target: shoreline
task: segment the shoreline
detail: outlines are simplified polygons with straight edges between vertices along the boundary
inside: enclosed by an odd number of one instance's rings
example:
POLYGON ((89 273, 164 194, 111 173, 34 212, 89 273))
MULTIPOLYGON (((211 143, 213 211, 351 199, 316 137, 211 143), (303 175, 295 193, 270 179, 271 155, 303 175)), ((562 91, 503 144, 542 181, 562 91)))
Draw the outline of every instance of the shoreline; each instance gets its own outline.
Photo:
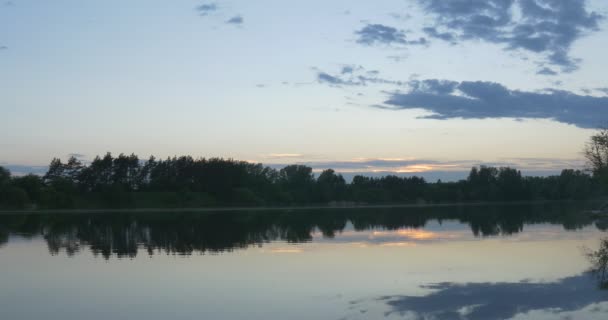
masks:
POLYGON ((425 204, 388 204, 366 205, 348 205, 340 206, 322 205, 300 206, 271 206, 249 207, 213 207, 207 208, 203 207, 197 208, 133 208, 111 209, 52 209, 30 210, 0 210, 0 215, 19 214, 82 214, 125 213, 204 213, 223 212, 246 211, 293 211, 316 210, 332 210, 349 209, 353 210, 362 209, 414 208, 451 207, 472 207, 476 206, 509 205, 539 204, 558 203, 591 203, 594 201, 558 200, 539 200, 537 201, 472 202, 425 204))

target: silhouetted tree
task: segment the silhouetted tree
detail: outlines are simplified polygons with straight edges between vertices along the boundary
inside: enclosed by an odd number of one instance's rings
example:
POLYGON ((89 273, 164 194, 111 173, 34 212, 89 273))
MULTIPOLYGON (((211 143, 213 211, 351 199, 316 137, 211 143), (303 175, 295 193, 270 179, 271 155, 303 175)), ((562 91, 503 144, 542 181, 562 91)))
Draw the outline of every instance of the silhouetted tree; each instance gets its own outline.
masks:
POLYGON ((434 203, 473 201, 496 201, 582 199, 598 195, 598 182, 584 172, 565 169, 559 176, 541 177, 523 177, 518 170, 506 167, 500 168, 482 166, 472 168, 467 179, 456 182, 427 183, 423 178, 391 175, 380 177, 355 176, 350 184, 332 169, 324 170, 316 180, 312 168, 302 165, 289 165, 278 171, 264 165, 229 159, 213 158, 194 158, 189 156, 171 157, 161 161, 151 156, 147 161, 140 161, 138 156, 121 154, 115 158, 109 153, 102 157, 97 156, 90 164, 84 164, 72 156, 66 163, 56 158, 51 161, 48 172, 41 178, 36 176, 12 177, 6 169, 0 169, 0 207, 22 207, 32 205, 44 208, 163 207, 187 207, 243 205, 327 204, 332 201, 346 201, 358 203, 434 203))
POLYGON ((312 172, 312 168, 302 165, 289 165, 279 171, 278 180, 279 185, 287 192, 288 192, 293 200, 300 203, 309 202, 311 199, 312 191, 314 183, 314 176, 312 172))
POLYGON ((29 200, 35 203, 39 203, 42 199, 43 194, 45 191, 45 186, 41 177, 33 174, 29 174, 24 176, 18 177, 13 177, 11 183, 12 185, 21 189, 25 191, 29 200))
POLYGON ((320 203, 321 202, 326 202, 334 200, 344 200, 346 193, 346 183, 342 175, 336 174, 334 170, 328 169, 322 172, 317 179, 317 190, 320 203))
POLYGON ((0 207, 15 208, 23 208, 29 201, 27 194, 24 190, 18 187, 13 185, 10 171, 0 166, 0 207))
POLYGON ((523 200, 527 198, 526 191, 523 178, 520 171, 508 167, 499 168, 496 181, 502 200, 523 200))
POLYGON ((608 289, 608 239, 602 239, 600 242, 600 246, 598 250, 592 251, 587 249, 587 257, 590 261, 591 265, 590 271, 597 277, 599 286, 602 289, 608 289))
POLYGON ((6 186, 10 183, 11 175, 10 171, 7 169, 1 166, 0 167, 0 187, 2 187, 6 186))
POLYGON ((498 169, 493 167, 481 166, 478 168, 476 167, 472 168, 467 180, 470 187, 470 192, 469 197, 473 200, 480 200, 485 201, 492 200, 496 200, 498 193, 498 188, 497 184, 498 176, 498 169))
POLYGON ((599 130, 596 134, 592 135, 584 148, 583 153, 594 176, 597 179, 604 185, 608 184, 608 128, 604 128, 599 130))

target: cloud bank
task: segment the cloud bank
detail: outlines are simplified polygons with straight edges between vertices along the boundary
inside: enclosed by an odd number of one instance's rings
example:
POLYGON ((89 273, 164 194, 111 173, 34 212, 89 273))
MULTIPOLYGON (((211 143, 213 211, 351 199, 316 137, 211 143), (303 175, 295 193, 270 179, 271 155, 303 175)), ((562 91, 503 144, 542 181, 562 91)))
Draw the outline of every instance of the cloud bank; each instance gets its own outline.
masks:
MULTIPOLYGON (((571 57, 569 53, 572 44, 587 32, 599 30, 599 21, 604 17, 597 12, 591 12, 586 9, 586 0, 422 0, 418 0, 424 11, 435 18, 434 24, 423 29, 424 33, 429 37, 453 43, 471 40, 479 40, 504 45, 507 50, 519 49, 530 52, 545 55, 545 63, 560 67, 562 71, 567 72, 575 71, 578 67, 579 60, 571 57)), ((550 71, 539 74, 552 74, 550 71)))
POLYGON ((423 117, 429 119, 451 119, 458 118, 467 119, 510 118, 548 119, 584 128, 594 128, 602 125, 608 118, 608 96, 601 97, 586 95, 579 95, 565 90, 548 89, 542 92, 534 92, 509 89, 499 83, 478 81, 474 82, 467 81, 459 82, 435 79, 420 81, 410 81, 411 90, 406 93, 393 93, 385 103, 388 107, 383 108, 396 110, 405 109, 423 109, 434 113, 423 117))
MULTIPOLYGON (((350 160, 334 161, 298 161, 294 163, 309 166, 316 172, 331 168, 341 173, 345 173, 369 175, 408 174, 440 173, 444 174, 449 172, 456 173, 458 177, 464 178, 473 166, 513 167, 522 170, 524 174, 533 175, 546 175, 559 174, 563 169, 568 168, 580 169, 584 167, 584 161, 580 159, 542 158, 515 158, 501 159, 491 162, 471 159, 467 160, 438 160, 418 158, 359 158, 350 160)), ((294 162, 285 160, 304 157, 298 153, 293 156, 278 154, 280 156, 265 157, 269 160, 283 160, 268 165, 279 169, 294 162)))

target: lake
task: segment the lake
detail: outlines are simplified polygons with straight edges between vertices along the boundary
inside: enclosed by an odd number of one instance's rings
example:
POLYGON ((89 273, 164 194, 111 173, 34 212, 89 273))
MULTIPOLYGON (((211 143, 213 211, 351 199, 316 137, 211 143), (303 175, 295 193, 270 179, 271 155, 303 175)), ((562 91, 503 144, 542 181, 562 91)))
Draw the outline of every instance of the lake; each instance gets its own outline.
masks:
POLYGON ((388 319, 606 319, 608 315, 608 291, 601 290, 602 283, 596 274, 589 272, 591 265, 586 253, 597 250, 606 235, 605 225, 582 214, 580 204, 551 204, 403 208, 198 212, 0 214, 0 319, 388 319))

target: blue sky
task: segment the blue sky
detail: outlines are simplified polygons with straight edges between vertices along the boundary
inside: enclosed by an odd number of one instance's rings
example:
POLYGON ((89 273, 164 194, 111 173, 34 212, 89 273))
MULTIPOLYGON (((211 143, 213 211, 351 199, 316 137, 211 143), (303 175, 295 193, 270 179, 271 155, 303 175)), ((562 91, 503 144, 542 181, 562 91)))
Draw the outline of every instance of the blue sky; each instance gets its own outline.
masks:
POLYGON ((164 156, 187 154, 206 157, 221 156, 270 164, 307 163, 318 170, 330 166, 349 173, 363 172, 436 173, 463 172, 475 164, 513 165, 532 173, 584 166, 581 150, 594 128, 608 122, 607 31, 608 4, 604 1, 554 0, 466 0, 302 1, 59 1, 0 1, 0 164, 26 171, 29 166, 45 166, 51 158, 77 153, 85 160, 106 152, 164 156))

